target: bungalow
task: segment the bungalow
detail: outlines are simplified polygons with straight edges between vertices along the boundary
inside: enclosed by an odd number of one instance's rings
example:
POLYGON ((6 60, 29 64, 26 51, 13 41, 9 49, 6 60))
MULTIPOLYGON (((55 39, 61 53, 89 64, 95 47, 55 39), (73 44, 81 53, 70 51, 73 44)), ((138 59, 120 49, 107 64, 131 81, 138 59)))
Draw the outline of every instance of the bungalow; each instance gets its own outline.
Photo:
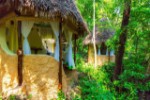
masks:
MULTIPOLYGON (((106 41, 113 36, 114 32, 115 31, 111 31, 113 30, 107 28, 103 29, 99 29, 97 26, 95 29, 95 41, 97 52, 97 65, 100 65, 101 66, 108 62, 114 62, 115 60, 114 50, 109 49, 106 45, 106 41)), ((93 34, 88 34, 84 40, 83 43, 84 45, 88 45, 88 63, 93 64, 95 62, 94 59, 94 48, 92 38, 93 40, 93 34)))
POLYGON ((73 57, 72 45, 72 41, 75 37, 81 33, 89 32, 88 29, 83 20, 75 5, 74 0, 0 0, 0 94, 3 98, 7 98, 11 95, 15 95, 19 98, 26 98, 30 95, 32 95, 32 100, 47 100, 57 98, 58 88, 66 93, 67 87, 66 76, 63 69, 63 63, 66 62, 68 67, 75 68, 75 63, 73 57), (67 42, 65 49, 65 53, 63 53, 63 42, 67 42))

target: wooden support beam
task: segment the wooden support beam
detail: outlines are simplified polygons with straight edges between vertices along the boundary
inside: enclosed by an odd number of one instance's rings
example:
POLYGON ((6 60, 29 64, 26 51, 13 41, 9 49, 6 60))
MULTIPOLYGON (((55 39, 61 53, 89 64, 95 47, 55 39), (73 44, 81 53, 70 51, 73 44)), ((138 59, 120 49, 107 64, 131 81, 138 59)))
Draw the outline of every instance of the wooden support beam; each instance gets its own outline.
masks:
POLYGON ((14 19, 18 21, 28 21, 41 22, 49 22, 56 21, 60 21, 60 18, 45 18, 37 17, 29 16, 31 17, 27 16, 17 16, 15 12, 10 12, 10 13, 1 18, 0 19, 0 24, 2 24, 8 20, 14 20, 14 19))
POLYGON ((61 90, 62 90, 62 72, 63 64, 62 61, 63 63, 62 59, 63 61, 62 55, 63 51, 62 50, 62 23, 63 21, 61 17, 59 25, 59 74, 58 72, 59 80, 59 84, 58 89, 61 90))
MULTIPOLYGON (((23 16, 19 16, 15 18, 17 19, 15 20, 22 21, 28 21, 41 22, 48 22, 46 23, 56 21, 60 22, 60 18, 59 17, 57 18, 47 18, 35 17, 23 16)), ((76 32, 78 28, 75 24, 76 23, 71 23, 71 21, 65 21, 64 20, 63 25, 65 25, 72 31, 76 32)))
POLYGON ((31 17, 27 16, 29 17, 25 16, 20 16, 16 17, 16 20, 21 21, 28 21, 41 22, 49 22, 56 21, 60 21, 60 18, 47 18, 35 17, 31 17))
POLYGON ((17 21, 17 24, 18 28, 17 26, 18 34, 18 43, 19 47, 17 51, 18 59, 18 85, 21 86, 22 85, 23 77, 22 73, 23 61, 23 55, 22 44, 22 40, 21 27, 21 21, 17 21))

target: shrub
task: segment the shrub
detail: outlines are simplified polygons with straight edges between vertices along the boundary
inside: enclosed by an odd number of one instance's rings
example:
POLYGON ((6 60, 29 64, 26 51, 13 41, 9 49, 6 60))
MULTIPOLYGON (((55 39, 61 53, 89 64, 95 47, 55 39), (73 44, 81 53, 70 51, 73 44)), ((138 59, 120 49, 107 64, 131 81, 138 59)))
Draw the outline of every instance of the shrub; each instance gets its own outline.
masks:
POLYGON ((82 100, 107 100, 111 99, 109 100, 113 100, 115 99, 114 95, 110 92, 108 87, 104 84, 106 80, 105 80, 107 76, 106 75, 103 71, 98 68, 95 69, 93 65, 85 64, 84 61, 80 60, 79 59, 80 63, 78 63, 77 67, 80 72, 84 73, 84 76, 80 77, 79 85, 80 85, 82 93, 82 100))

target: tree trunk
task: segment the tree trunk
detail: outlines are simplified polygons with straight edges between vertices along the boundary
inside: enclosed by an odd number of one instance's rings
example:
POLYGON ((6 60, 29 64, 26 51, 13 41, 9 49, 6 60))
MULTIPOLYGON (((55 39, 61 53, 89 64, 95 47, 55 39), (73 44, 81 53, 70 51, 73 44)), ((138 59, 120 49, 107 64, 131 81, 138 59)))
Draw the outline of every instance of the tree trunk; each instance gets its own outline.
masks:
POLYGON ((113 80, 114 78, 114 80, 118 79, 118 77, 121 73, 123 65, 122 66, 123 57, 125 49, 125 45, 127 36, 127 31, 128 29, 127 28, 129 21, 130 14, 131 0, 124 0, 124 10, 122 22, 121 29, 121 33, 119 37, 118 48, 117 46, 116 55, 116 62, 115 60, 116 66, 114 72, 113 80))
POLYGON ((96 68, 97 64, 97 52, 96 48, 95 35, 95 0, 93 2, 93 11, 94 9, 93 14, 93 35, 92 39, 93 37, 92 41, 93 40, 94 54, 94 68, 96 68))

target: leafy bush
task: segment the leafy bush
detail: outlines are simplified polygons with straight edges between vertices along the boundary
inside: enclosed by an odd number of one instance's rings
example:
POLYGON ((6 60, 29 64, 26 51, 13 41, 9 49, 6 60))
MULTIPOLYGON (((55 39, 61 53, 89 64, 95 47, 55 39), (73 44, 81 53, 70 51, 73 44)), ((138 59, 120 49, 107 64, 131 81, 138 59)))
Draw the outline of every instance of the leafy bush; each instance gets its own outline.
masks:
POLYGON ((61 91, 58 92, 58 96, 57 100, 66 100, 66 98, 63 92, 61 91))
POLYGON ((143 81, 149 77, 150 77, 150 75, 145 73, 147 72, 147 67, 142 66, 141 64, 137 63, 134 62, 129 59, 124 60, 124 63, 122 73, 119 77, 119 80, 117 80, 113 81, 113 76, 115 64, 113 63, 109 63, 95 69, 93 65, 87 64, 84 62, 83 58, 78 58, 77 61, 77 70, 85 74, 84 76, 80 77, 80 79, 79 84, 81 88, 82 94, 78 99, 73 99, 76 100, 85 100, 83 99, 90 100, 111 100, 115 99, 120 100, 138 100, 139 98, 139 94, 138 96, 139 91, 145 92, 143 91, 150 91, 150 81, 146 81, 146 82, 143 81))
POLYGON ((150 89, 150 82, 145 82, 144 84, 143 80, 144 80, 150 76, 144 73, 146 73, 146 69, 145 67, 138 64, 130 63, 126 63, 123 68, 124 68, 122 73, 119 77, 119 80, 113 81, 112 80, 113 73, 113 69, 115 65, 113 63, 109 63, 111 64, 105 65, 102 67, 102 71, 105 73, 106 79, 104 80, 107 80, 105 84, 106 86, 110 88, 110 91, 114 93, 115 97, 120 100, 125 100, 123 99, 132 100, 138 100, 138 92, 141 91, 149 91, 150 89), (118 88, 119 88, 119 90, 115 90, 118 88))
POLYGON ((105 73, 106 77, 107 75, 106 79, 111 80, 112 80, 113 76, 114 69, 115 65, 115 63, 110 63, 103 65, 100 70, 104 71, 102 72, 105 73))
MULTIPOLYGON (((107 74, 103 73, 104 72, 99 69, 100 68, 95 69, 94 66, 87 64, 83 63, 85 62, 81 60, 78 61, 81 63, 78 63, 77 67, 80 72, 84 73, 84 76, 81 76, 80 79, 79 84, 81 88, 82 94, 82 100, 110 100, 108 99, 112 100, 116 100, 115 99, 114 95, 110 92, 108 87, 103 83, 106 83, 102 81, 105 81, 106 77, 105 75, 107 74)), ((81 99, 76 99, 79 100, 81 99)))
POLYGON ((137 64, 131 63, 132 64, 127 64, 124 66, 124 70, 122 74, 121 74, 119 79, 120 79, 117 85, 118 85, 122 88, 126 90, 127 91, 123 91, 128 99, 132 99, 133 100, 138 99, 138 91, 149 91, 150 89, 149 84, 148 86, 149 82, 144 82, 143 80, 147 78, 148 76, 144 73, 146 73, 146 69, 142 66, 137 64))

